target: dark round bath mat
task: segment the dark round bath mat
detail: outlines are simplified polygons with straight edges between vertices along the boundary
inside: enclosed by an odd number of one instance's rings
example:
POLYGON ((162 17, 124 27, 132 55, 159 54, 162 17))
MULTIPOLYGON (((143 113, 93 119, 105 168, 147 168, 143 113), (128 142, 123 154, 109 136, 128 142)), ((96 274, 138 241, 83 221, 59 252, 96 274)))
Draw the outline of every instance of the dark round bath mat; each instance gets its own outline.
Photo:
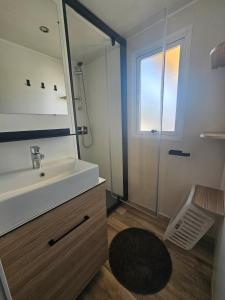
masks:
POLYGON ((161 240, 152 233, 146 230, 137 228, 129 228, 122 231, 115 236, 110 246, 109 253, 109 261, 112 272, 119 282, 129 290, 138 294, 150 294, 157 293, 166 286, 170 278, 172 270, 172 264, 169 252, 161 240))

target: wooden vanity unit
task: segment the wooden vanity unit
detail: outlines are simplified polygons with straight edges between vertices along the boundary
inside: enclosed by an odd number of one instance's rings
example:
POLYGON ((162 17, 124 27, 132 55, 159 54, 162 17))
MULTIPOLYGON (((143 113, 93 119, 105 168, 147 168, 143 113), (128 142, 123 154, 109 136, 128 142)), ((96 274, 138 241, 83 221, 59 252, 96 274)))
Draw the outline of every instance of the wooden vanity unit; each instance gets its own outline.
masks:
POLYGON ((12 299, 19 300, 42 300, 49 299, 66 300, 75 299, 99 270, 107 258, 107 239, 106 216, 105 184, 103 183, 95 187, 31 221, 1 237, 0 240, 0 258, 12 299))

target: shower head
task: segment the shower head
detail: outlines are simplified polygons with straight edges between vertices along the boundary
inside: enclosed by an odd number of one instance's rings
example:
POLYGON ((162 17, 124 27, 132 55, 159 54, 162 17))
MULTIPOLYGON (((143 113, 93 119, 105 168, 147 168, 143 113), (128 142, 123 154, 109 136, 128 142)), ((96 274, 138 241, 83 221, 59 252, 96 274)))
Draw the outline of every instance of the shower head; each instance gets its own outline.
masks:
POLYGON ((83 62, 78 62, 77 65, 80 69, 83 65, 83 62))

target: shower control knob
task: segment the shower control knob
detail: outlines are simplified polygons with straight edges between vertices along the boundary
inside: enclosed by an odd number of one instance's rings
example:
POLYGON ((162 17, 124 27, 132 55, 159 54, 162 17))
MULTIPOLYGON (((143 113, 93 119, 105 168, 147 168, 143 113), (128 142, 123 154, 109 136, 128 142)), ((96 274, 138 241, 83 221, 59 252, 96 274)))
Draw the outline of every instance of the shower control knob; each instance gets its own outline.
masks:
POLYGON ((77 129, 77 135, 83 135, 88 134, 88 130, 87 126, 78 126, 77 129))

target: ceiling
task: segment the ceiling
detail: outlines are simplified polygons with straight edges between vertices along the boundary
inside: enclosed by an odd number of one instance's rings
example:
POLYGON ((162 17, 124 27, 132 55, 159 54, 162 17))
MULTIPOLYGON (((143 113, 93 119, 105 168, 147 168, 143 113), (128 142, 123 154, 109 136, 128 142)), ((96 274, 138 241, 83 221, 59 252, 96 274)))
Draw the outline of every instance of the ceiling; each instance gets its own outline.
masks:
MULTIPOLYGON (((60 38, 59 33, 57 11, 56 5, 53 0, 0 0, 0 38, 8 40, 32 49, 57 58, 61 57, 60 38), (38 29, 42 25, 46 26, 51 30, 46 34, 38 29)), ((142 29, 159 18, 161 13, 165 11, 167 5, 169 12, 173 11, 186 4, 192 2, 192 0, 79 0, 113 29, 123 36, 126 37, 142 29)), ((67 7, 71 54, 73 60, 89 60, 105 49, 105 45, 110 45, 110 39, 105 35, 71 9, 67 7)))
POLYGON ((83 4, 101 19, 108 25, 118 33, 125 37, 127 37, 139 31, 143 28, 155 22, 157 18, 165 12, 165 8, 168 8, 168 12, 170 13, 176 10, 189 3, 193 2, 193 0, 79 0, 83 4))
MULTIPOLYGON (((53 57, 61 58, 60 37, 58 24, 57 7, 53 0, 21 0, 17 1, 13 0, 0 0, 0 38, 10 41, 53 57), (49 33, 43 33, 38 28, 42 25, 46 26, 50 29, 49 33)), ((71 8, 67 6, 67 10, 71 55, 73 60, 78 60, 87 61, 98 55, 100 51, 104 51, 105 45, 110 45, 111 41, 109 37, 104 34, 80 16, 71 8)))
POLYGON ((73 9, 67 6, 66 10, 69 35, 70 50, 72 58, 75 61, 89 62, 95 57, 104 51, 105 47, 109 47, 111 44, 111 39, 91 24, 74 11, 73 9))

